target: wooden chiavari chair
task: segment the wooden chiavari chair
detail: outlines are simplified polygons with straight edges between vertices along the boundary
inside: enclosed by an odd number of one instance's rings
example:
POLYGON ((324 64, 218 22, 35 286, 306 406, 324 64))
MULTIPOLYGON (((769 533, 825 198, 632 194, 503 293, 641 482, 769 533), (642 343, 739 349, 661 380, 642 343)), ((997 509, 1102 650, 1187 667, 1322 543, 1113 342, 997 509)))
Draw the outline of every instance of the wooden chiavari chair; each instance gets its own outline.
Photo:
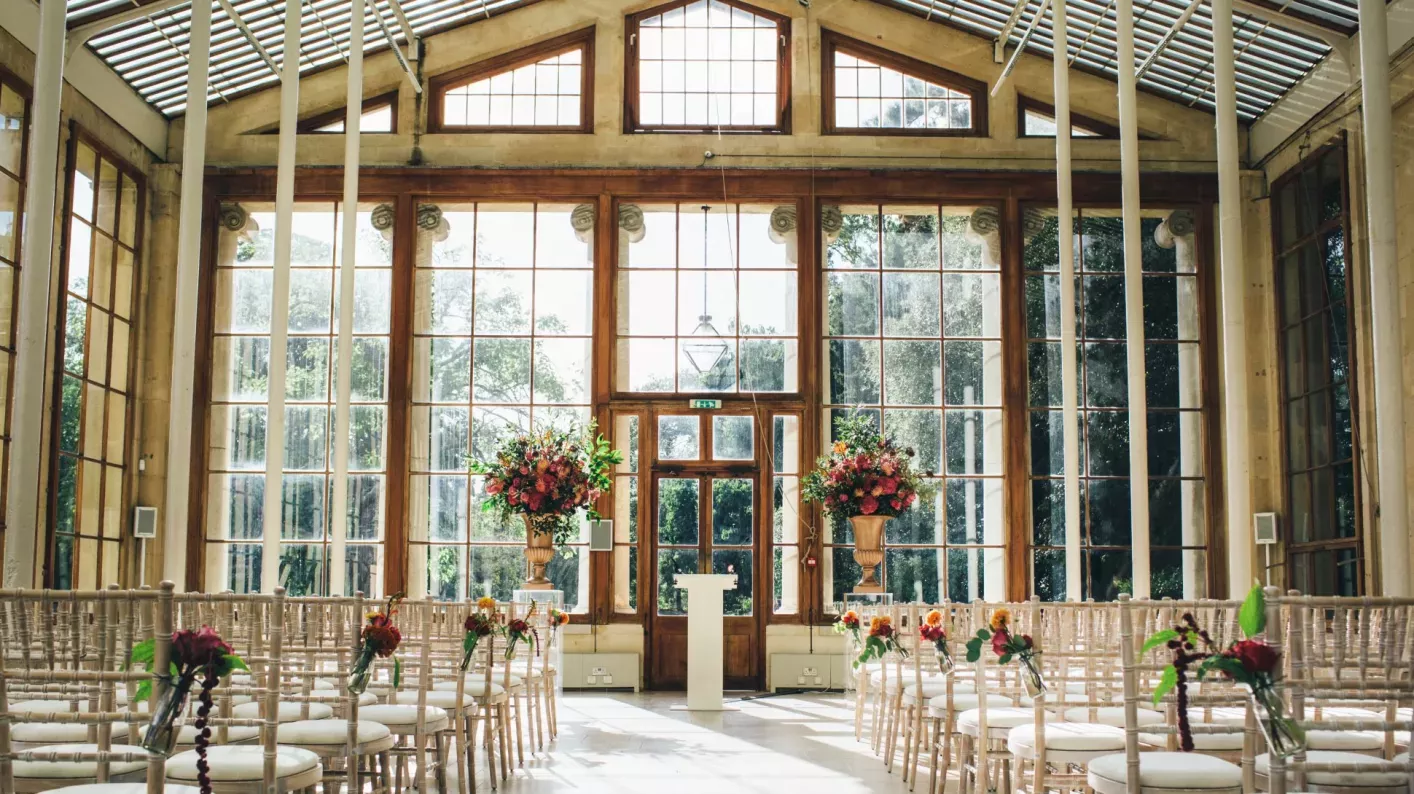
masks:
POLYGON ((1286 759, 1269 752, 1256 756, 1255 769, 1258 789, 1280 794, 1296 791, 1330 794, 1408 794, 1414 790, 1414 766, 1407 753, 1393 754, 1396 734, 1408 735, 1412 725, 1399 711, 1414 704, 1414 686, 1411 682, 1410 636, 1414 599, 1362 598, 1280 597, 1276 588, 1267 588, 1268 640, 1285 651, 1286 675, 1281 687, 1289 694, 1288 716, 1310 736, 1314 733, 1324 738, 1319 742, 1310 742, 1307 750, 1286 759), (1380 748, 1373 753, 1336 749, 1319 749, 1318 744, 1339 747, 1345 734, 1379 737, 1380 748), (1308 714, 1322 709, 1322 704, 1331 704, 1323 720, 1308 719, 1308 714))
POLYGON ((377 673, 380 679, 386 675, 387 701, 360 709, 361 716, 386 726, 397 740, 391 752, 394 763, 394 791, 404 791, 404 780, 423 792, 428 774, 432 774, 439 792, 446 792, 446 744, 454 724, 453 715, 432 701, 441 700, 452 706, 451 698, 439 698, 432 692, 434 639, 431 632, 432 613, 439 606, 434 602, 403 602, 400 606, 397 624, 402 634, 402 641, 397 654, 402 666, 402 680, 393 685, 391 678, 392 663, 381 664, 377 673))
POLYGON ((155 782, 145 787, 154 794, 162 791, 162 758, 135 747, 113 746, 114 725, 134 719, 132 712, 117 709, 117 686, 151 679, 155 691, 161 692, 166 680, 150 672, 127 669, 118 638, 123 616, 146 610, 154 613, 153 622, 157 628, 158 670, 165 668, 170 638, 172 584, 166 582, 159 591, 136 592, 113 589, 89 592, 34 590, 0 591, 7 613, 4 650, 0 654, 0 792, 47 791, 82 785, 113 786, 147 780, 156 773, 155 782), (16 751, 12 744, 12 729, 33 723, 78 726, 88 741, 54 744, 16 751), (48 649, 34 646, 35 639, 54 641, 48 649))
MULTIPOLYGON (((260 744, 212 746, 206 751, 210 777, 216 794, 248 794, 256 786, 286 792, 310 789, 322 781, 323 769, 319 756, 307 750, 277 745, 277 728, 288 712, 281 699, 291 697, 283 691, 284 673, 284 644, 286 601, 284 588, 276 588, 274 595, 246 595, 224 594, 210 597, 213 601, 229 601, 241 629, 233 633, 240 637, 263 638, 250 644, 261 649, 254 653, 233 645, 252 670, 248 677, 226 684, 232 694, 251 697, 250 702, 231 707, 230 716, 214 709, 207 721, 214 731, 252 726, 260 728, 260 744)), ((165 772, 168 780, 189 786, 197 782, 197 750, 187 750, 170 757, 165 772)), ((162 648, 163 627, 158 627, 158 648, 162 648)), ((296 711, 307 703, 293 702, 296 711)), ((159 667, 164 657, 158 657, 159 667)))

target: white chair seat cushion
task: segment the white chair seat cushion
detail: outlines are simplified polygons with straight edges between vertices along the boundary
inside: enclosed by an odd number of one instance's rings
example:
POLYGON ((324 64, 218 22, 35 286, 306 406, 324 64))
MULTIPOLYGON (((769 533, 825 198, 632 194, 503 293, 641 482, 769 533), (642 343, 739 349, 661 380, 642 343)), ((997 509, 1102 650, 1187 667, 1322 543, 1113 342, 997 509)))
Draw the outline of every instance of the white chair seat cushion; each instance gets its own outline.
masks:
MULTIPOLYGON (((259 736, 260 728, 256 726, 227 726, 226 731, 226 739, 225 744, 231 744, 249 741, 259 736)), ((178 745, 195 745, 197 730, 192 722, 188 721, 181 728, 178 737, 178 745)), ((220 729, 213 725, 211 743, 216 744, 220 737, 220 729)))
MULTIPOLYGON (((65 723, 16 722, 11 725, 11 738, 13 742, 31 746, 37 745, 83 743, 88 742, 90 724, 65 723)), ((128 732, 128 723, 113 723, 110 735, 112 743, 120 743, 125 740, 128 732)))
MULTIPOLYGON (((66 786, 62 788, 51 788, 48 794, 147 794, 147 783, 86 783, 81 786, 66 786)), ((201 794, 201 789, 194 786, 175 786, 175 784, 169 784, 160 789, 165 794, 201 794)))
MULTIPOLYGON (((1066 722, 1090 723, 1123 728, 1125 723, 1124 707, 1098 707, 1093 709, 1082 707, 1065 710, 1064 715, 1066 722)), ((1154 724, 1161 724, 1165 721, 1163 714, 1154 710, 1139 708, 1137 712, 1139 726, 1154 724)))
MULTIPOLYGON (((91 778, 97 774, 97 761, 16 761, 13 765, 14 777, 18 779, 60 779, 91 778)), ((51 753, 99 753, 98 745, 91 743, 74 743, 70 744, 53 745, 37 748, 36 752, 51 753)), ((125 775, 145 769, 146 761, 134 761, 130 762, 109 762, 109 775, 125 775)), ((123 752, 132 749, 122 745, 110 748, 110 752, 123 752)))
MULTIPOLYGON (((1338 786, 1352 788, 1382 788, 1399 786, 1407 782, 1407 778, 1399 771, 1337 772, 1311 770, 1307 772, 1307 784, 1321 786, 1338 786)), ((1349 752, 1310 750, 1306 754, 1308 763, 1332 763, 1358 765, 1381 764, 1380 758, 1349 752)), ((1255 759, 1255 770, 1258 775, 1267 776, 1270 772, 1270 755, 1264 752, 1255 759)), ((1288 777, 1292 776, 1288 769, 1288 777)))
MULTIPOLYGON (((980 704, 979 696, 969 693, 955 693, 952 698, 953 710, 958 713, 978 708, 980 704)), ((944 717, 947 713, 947 694, 931 697, 928 702, 930 717, 944 717)), ((999 695, 988 694, 987 699, 988 708, 1007 708, 1015 705, 1010 698, 999 695)))
POLYGON ((70 701, 58 700, 48 700, 41 699, 16 702, 10 706, 9 711, 16 712, 46 714, 61 713, 66 713, 74 711, 73 705, 70 701))
MULTIPOLYGON (((296 702, 283 702, 278 703, 277 716, 277 721, 281 723, 305 719, 318 720, 331 718, 333 712, 331 706, 323 703, 312 703, 304 704, 296 702), (302 706, 308 705, 308 716, 301 714, 302 706)), ((260 703, 256 702, 238 704, 231 709, 233 718, 253 719, 261 718, 260 703)))
MULTIPOLYGON (((344 746, 347 740, 349 721, 341 719, 305 720, 281 724, 277 730, 277 740, 281 745, 307 746, 344 746)), ((357 743, 361 746, 386 743, 389 748, 395 743, 389 728, 383 724, 362 719, 357 723, 357 743)))
MULTIPOLYGON (((989 707, 986 714, 989 732, 1010 729, 1020 725, 1033 724, 1035 717, 1035 710, 1031 708, 1011 707, 998 708, 989 707)), ((981 715, 980 709, 970 709, 957 716, 956 723, 959 731, 974 736, 978 735, 981 715)), ((1044 717, 1047 722, 1054 722, 1057 716, 1050 712, 1044 712, 1044 717)))
POLYGON ((1384 743, 1384 734, 1376 731, 1335 731, 1309 730, 1307 734, 1308 749, 1325 751, 1370 752, 1382 750, 1384 743))
MULTIPOLYGON (((475 678, 468 676, 465 681, 464 694, 476 697, 484 696, 487 687, 483 676, 475 678)), ((445 681, 433 684, 433 692, 454 692, 457 686, 457 681, 445 681)), ((499 682, 493 681, 490 685, 490 691, 492 696, 500 695, 505 691, 499 682)), ((512 681, 518 683, 519 679, 513 677, 512 681)))
MULTIPOLYGON (((360 721, 367 720, 385 725, 395 733, 409 733, 414 730, 418 714, 416 705, 377 704, 360 710, 359 716, 360 721)), ((450 724, 446 710, 433 706, 427 706, 424 711, 424 729, 430 733, 446 729, 450 724)))
MULTIPOLYGON (((1243 734, 1239 733, 1208 734, 1203 733, 1194 733, 1193 738, 1195 750, 1201 752, 1238 752, 1242 750, 1243 744, 1243 734)), ((1141 743, 1147 745, 1155 747, 1166 747, 1169 740, 1170 734, 1151 733, 1140 733, 1138 737, 1141 743)), ((1174 741, 1178 742, 1178 736, 1174 734, 1174 741)))
MULTIPOLYGON (((1219 758, 1193 753, 1167 752, 1144 752, 1139 755, 1140 766, 1139 771, 1141 792, 1154 791, 1172 792, 1225 791, 1240 792, 1242 783, 1242 774, 1239 766, 1219 758)), ((1099 757, 1090 761, 1087 768, 1090 787, 1098 790, 1122 790, 1127 780, 1127 758, 1122 752, 1099 757)))
MULTIPOLYGON (((428 691, 426 695, 426 705, 449 711, 454 711, 474 707, 476 703, 475 697, 470 694, 463 694, 458 706, 456 691, 428 691)), ((393 702, 399 705, 417 705, 419 698, 419 693, 415 691, 402 691, 395 694, 393 702)))
MULTIPOLYGON (((264 772, 264 748, 259 746, 220 746, 208 748, 209 775, 212 781, 224 783, 262 780, 264 772)), ((278 746, 275 761, 275 774, 278 779, 285 779, 320 768, 319 758, 314 752, 294 747, 278 746)), ((174 755, 167 761, 166 773, 167 779, 187 782, 197 780, 197 754, 194 749, 174 755)))
MULTIPOLYGON (((1054 723, 1045 728, 1045 746, 1047 751, 1068 752, 1106 752, 1123 751, 1125 740, 1124 730, 1111 726, 1082 723, 1054 723)), ((1034 724, 1023 724, 1012 729, 1007 736, 1008 748, 1013 755, 1029 758, 1033 757, 1036 741, 1034 724)))

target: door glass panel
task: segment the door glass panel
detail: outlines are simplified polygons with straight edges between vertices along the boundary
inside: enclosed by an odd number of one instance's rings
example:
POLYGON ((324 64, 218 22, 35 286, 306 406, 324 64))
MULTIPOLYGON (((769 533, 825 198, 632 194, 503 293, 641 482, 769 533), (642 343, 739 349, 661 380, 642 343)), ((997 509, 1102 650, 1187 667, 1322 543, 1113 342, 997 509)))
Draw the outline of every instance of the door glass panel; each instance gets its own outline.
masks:
POLYGON ((663 546, 684 545, 697 546, 699 535, 699 483, 697 479, 674 478, 664 478, 659 481, 658 498, 658 543, 663 546))
POLYGON ((693 574, 698 573, 698 549, 660 549, 658 553, 658 615, 686 615, 688 606, 686 591, 675 586, 675 576, 680 573, 693 574))
POLYGON ((712 545, 751 546, 753 538, 753 484, 751 479, 712 479, 712 545))
POLYGON ((712 552, 712 574, 735 574, 737 578, 737 588, 724 592, 723 614, 727 616, 749 616, 753 614, 752 597, 753 551, 749 549, 717 549, 712 552))
POLYGON ((699 458, 701 428, 699 418, 695 416, 660 416, 658 424, 658 459, 663 460, 695 460, 699 458))
POLYGON ((751 460, 754 456, 753 416, 714 416, 712 431, 712 456, 714 460, 751 460))

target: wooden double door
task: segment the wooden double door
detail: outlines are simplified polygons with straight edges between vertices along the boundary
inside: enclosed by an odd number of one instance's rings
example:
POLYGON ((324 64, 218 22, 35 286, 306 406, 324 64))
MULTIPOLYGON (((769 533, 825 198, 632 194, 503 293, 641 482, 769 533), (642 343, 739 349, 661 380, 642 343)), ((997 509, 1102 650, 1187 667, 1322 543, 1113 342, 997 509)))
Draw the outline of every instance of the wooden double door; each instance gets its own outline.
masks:
POLYGON ((770 609, 771 555, 763 495, 763 449, 752 414, 683 414, 661 414, 657 426, 659 441, 649 480, 649 591, 657 597, 650 599, 648 687, 674 691, 685 688, 687 673, 687 594, 674 586, 674 575, 682 573, 736 574, 737 588, 724 593, 724 684, 726 689, 757 690, 764 684, 764 613, 770 609), (664 434, 681 433, 677 441, 664 434))

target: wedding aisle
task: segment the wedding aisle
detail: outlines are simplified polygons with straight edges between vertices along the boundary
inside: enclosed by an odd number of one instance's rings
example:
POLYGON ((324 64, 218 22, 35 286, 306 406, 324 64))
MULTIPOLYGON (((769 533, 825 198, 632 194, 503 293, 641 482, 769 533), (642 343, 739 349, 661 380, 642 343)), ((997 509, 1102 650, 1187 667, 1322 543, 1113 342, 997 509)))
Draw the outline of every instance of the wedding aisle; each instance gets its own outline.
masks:
POLYGON ((712 716, 671 710, 685 699, 681 693, 606 694, 567 693, 560 700, 560 735, 553 753, 535 755, 502 786, 503 793, 582 792, 589 794, 686 794, 734 792, 845 794, 902 790, 895 774, 891 776, 866 744, 852 738, 852 703, 839 694, 775 696, 737 702, 729 692, 728 701, 736 710, 712 716))

